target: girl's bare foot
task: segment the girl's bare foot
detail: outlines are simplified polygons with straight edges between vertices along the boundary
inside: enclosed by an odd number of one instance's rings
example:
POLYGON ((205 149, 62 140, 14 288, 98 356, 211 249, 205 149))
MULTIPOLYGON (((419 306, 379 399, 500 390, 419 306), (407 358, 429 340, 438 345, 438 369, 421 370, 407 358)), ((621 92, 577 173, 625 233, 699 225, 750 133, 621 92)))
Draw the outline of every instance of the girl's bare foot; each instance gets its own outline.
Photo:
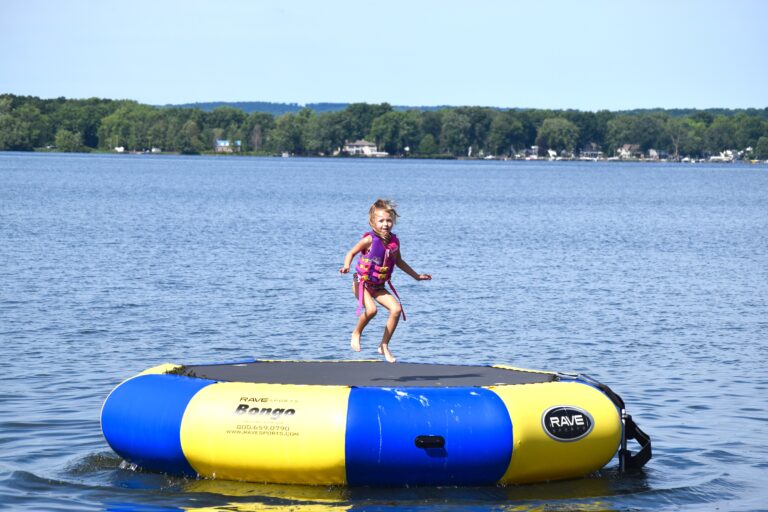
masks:
POLYGON ((361 351, 360 340, 360 335, 355 333, 353 333, 351 338, 351 342, 350 344, 353 351, 359 352, 361 351))
POLYGON ((378 348, 378 353, 382 355, 384 355, 385 359, 390 363, 395 363, 396 359, 390 351, 388 347, 388 344, 380 344, 378 348))

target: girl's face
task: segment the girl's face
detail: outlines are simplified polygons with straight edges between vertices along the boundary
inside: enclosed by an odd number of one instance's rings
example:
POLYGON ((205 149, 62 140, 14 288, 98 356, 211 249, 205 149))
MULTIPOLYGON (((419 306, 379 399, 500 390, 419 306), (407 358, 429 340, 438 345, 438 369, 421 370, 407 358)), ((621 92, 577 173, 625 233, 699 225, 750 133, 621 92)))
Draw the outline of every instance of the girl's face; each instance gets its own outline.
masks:
POLYGON ((393 217, 391 213, 385 210, 376 210, 373 216, 372 223, 373 229, 379 233, 389 234, 394 223, 393 217))

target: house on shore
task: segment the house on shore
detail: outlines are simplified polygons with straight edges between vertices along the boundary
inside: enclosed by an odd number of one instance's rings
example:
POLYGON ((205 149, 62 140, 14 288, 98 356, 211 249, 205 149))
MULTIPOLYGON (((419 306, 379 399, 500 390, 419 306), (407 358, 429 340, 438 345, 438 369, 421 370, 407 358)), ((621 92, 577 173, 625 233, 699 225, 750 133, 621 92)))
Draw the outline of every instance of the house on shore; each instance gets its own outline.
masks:
POLYGON ((539 153, 539 147, 538 145, 534 145, 529 148, 526 148, 523 152, 522 156, 523 156, 525 160, 534 160, 538 159, 539 153))
POLYGON ((215 152, 220 153, 229 153, 240 152, 241 148, 241 141, 239 140, 232 141, 226 140, 215 140, 215 152))
POLYGON ((618 158, 623 159, 642 158, 643 156, 639 144, 625 144, 621 147, 616 150, 618 158))
POLYGON ((377 145, 365 140, 360 140, 350 143, 346 142, 343 148, 343 152, 351 156, 356 156, 379 157, 388 156, 388 152, 378 151, 377 145))
POLYGON ((580 152, 580 160, 598 160, 603 158, 603 153, 600 149, 599 145, 593 142, 589 142, 580 152))

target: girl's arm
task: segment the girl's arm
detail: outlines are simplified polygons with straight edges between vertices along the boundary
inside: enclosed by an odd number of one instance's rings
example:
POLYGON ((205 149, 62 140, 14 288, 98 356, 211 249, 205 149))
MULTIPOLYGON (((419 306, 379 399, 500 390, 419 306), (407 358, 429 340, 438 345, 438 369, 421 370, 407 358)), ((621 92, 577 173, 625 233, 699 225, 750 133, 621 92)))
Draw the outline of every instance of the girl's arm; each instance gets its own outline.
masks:
POLYGON ((352 260, 359 252, 367 250, 370 246, 372 242, 372 239, 370 235, 364 237, 346 254, 342 268, 338 269, 340 273, 345 274, 349 272, 352 260))
POLYGON ((402 258, 398 258, 396 266, 402 270, 414 279, 419 281, 424 280, 431 280, 432 276, 429 274, 419 274, 412 269, 402 258))

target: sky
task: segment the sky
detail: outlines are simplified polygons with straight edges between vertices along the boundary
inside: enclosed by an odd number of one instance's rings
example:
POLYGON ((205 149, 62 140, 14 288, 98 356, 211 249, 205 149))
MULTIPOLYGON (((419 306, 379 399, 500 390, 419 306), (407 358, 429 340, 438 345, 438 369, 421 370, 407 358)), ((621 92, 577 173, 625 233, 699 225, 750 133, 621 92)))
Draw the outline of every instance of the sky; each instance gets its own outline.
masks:
POLYGON ((487 106, 509 108, 579 109, 587 111, 647 108, 768 108, 768 0, 505 0, 391 0, 376 2, 361 0, 206 0, 0 0, 0 93, 44 97, 129 99, 153 105, 219 101, 263 101, 287 103, 387 103, 400 106, 487 106))

